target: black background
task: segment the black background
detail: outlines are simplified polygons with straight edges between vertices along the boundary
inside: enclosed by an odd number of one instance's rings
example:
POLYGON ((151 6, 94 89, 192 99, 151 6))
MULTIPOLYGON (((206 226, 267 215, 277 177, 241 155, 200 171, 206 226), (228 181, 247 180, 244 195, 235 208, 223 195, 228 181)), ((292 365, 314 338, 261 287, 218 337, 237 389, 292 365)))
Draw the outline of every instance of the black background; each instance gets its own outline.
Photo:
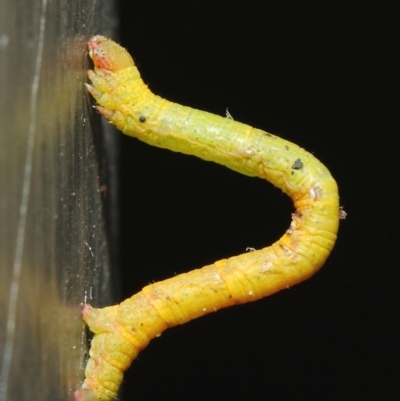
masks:
MULTIPOLYGON (((398 212, 394 207, 398 180, 397 139, 399 133, 398 116, 398 46, 395 42, 398 13, 388 2, 353 3, 345 1, 266 1, 256 5, 244 1, 239 8, 232 3, 205 6, 198 2, 188 3, 120 1, 121 28, 120 42, 133 55, 145 81, 154 92, 173 101, 223 115, 227 106, 234 119, 277 134, 307 149, 327 165, 338 182, 342 204, 349 216, 341 223, 337 244, 323 269, 309 281, 260 301, 220 311, 163 333, 134 362, 126 374, 121 400, 193 400, 216 399, 290 400, 393 399, 398 392, 399 357, 397 276, 399 243, 398 212)), ((122 218, 121 249, 123 298, 129 297, 147 284, 244 252, 247 247, 261 248, 274 242, 290 226, 291 201, 271 185, 259 179, 245 177, 220 166, 191 157, 151 147, 129 137, 121 137, 121 214, 122 218)))

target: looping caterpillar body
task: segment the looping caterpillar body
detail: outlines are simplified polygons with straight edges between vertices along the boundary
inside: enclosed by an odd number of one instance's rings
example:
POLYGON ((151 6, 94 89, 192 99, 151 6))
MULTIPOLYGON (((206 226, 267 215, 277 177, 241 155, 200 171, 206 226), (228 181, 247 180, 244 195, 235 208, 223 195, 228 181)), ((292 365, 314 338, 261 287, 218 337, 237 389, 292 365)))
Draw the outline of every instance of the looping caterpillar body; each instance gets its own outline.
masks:
POLYGON ((94 63, 94 71, 87 72, 93 86, 87 85, 88 90, 98 103, 96 107, 107 119, 125 133, 152 145, 192 155, 218 163, 246 175, 264 178, 289 195, 294 202, 295 210, 290 227, 278 241, 269 247, 219 261, 211 265, 147 286, 140 292, 118 305, 99 309, 86 305, 83 312, 84 319, 95 334, 91 344, 90 355, 85 372, 86 378, 81 389, 75 393, 78 401, 111 400, 116 396, 123 374, 137 355, 152 339, 168 328, 225 307, 257 300, 309 278, 323 265, 335 243, 340 213, 337 185, 326 167, 308 152, 294 144, 268 133, 233 120, 172 103, 152 94, 142 80, 133 60, 127 51, 114 42, 102 36, 95 36, 89 42, 89 54, 94 63))

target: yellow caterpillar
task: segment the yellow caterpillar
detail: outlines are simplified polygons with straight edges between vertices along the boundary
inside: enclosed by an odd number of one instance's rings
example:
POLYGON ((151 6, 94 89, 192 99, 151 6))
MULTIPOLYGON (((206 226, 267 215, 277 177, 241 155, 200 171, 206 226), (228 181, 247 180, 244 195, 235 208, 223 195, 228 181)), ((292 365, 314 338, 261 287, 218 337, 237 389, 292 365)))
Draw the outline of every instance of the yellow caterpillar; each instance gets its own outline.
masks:
POLYGON ((91 344, 90 354, 85 373, 86 377, 81 390, 76 391, 76 401, 112 400, 116 395, 125 371, 137 355, 152 339, 168 328, 229 306, 257 300, 309 278, 323 265, 334 245, 341 215, 337 186, 328 169, 309 153, 296 145, 269 133, 232 120, 170 102, 152 94, 142 80, 133 60, 127 51, 114 42, 102 36, 95 36, 89 42, 89 54, 94 63, 94 71, 87 72, 93 86, 87 85, 88 90, 98 103, 97 109, 123 132, 155 146, 197 156, 205 160, 213 161, 246 175, 264 178, 289 195, 294 202, 295 210, 290 227, 280 239, 270 247, 216 262, 211 265, 147 286, 140 292, 118 305, 99 309, 86 305, 83 313, 84 319, 95 334, 91 344))

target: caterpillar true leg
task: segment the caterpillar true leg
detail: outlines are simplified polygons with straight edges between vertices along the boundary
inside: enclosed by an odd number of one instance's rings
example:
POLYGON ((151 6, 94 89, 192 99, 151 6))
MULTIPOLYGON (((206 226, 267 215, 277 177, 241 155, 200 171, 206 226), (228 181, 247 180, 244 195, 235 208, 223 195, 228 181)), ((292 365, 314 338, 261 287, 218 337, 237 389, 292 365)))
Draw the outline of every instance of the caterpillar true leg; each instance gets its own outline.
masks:
POLYGON ((87 72, 92 84, 86 86, 98 104, 97 109, 122 131, 152 145, 196 156, 219 163, 248 176, 256 176, 268 180, 291 197, 295 207, 290 227, 282 237, 270 247, 216 262, 212 265, 145 287, 142 291, 120 304, 103 309, 85 308, 84 319, 95 334, 91 347, 83 389, 78 391, 76 397, 79 401, 100 400, 111 400, 117 393, 123 374, 141 349, 165 329, 225 307, 256 300, 303 281, 316 272, 326 260, 335 243, 340 213, 337 186, 326 167, 308 152, 294 144, 268 133, 233 120, 172 103, 152 94, 143 82, 133 61, 127 51, 114 42, 102 36, 96 36, 89 41, 89 53, 94 63, 94 71, 87 72))

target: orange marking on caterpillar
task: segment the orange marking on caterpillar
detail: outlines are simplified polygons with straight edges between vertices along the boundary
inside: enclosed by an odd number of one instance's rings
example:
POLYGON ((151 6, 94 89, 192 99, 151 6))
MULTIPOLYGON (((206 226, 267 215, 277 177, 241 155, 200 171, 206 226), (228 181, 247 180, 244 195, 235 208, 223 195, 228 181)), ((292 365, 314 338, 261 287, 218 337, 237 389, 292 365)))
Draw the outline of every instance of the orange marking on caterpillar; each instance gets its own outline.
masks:
POLYGON ((102 36, 95 36, 89 42, 89 54, 94 63, 94 70, 87 73, 93 85, 87 85, 88 90, 98 103, 97 110, 123 132, 152 145, 200 157, 205 160, 213 161, 246 175, 266 179, 290 196, 294 203, 295 209, 289 229, 278 241, 269 247, 216 262, 211 265, 152 284, 119 305, 98 309, 86 305, 82 316, 95 335, 91 343, 90 356, 85 372, 86 378, 81 389, 76 394, 76 401, 109 401, 115 397, 122 380, 123 373, 142 349, 165 329, 229 306, 257 300, 298 283, 310 277, 323 265, 335 243, 339 219, 345 217, 344 211, 340 209, 337 185, 326 167, 312 155, 296 145, 276 136, 233 120, 175 104, 152 94, 142 80, 133 60, 127 51, 114 42, 102 36))

